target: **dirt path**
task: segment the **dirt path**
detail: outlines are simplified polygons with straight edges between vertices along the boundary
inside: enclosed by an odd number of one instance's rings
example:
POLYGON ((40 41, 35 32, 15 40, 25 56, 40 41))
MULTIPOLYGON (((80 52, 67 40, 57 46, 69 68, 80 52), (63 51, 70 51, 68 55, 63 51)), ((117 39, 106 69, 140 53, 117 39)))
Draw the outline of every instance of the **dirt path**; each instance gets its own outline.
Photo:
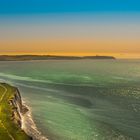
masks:
POLYGON ((3 99, 6 94, 7 90, 7 88, 1 84, 0 85, 4 90, 3 94, 0 99, 0 103, 1 103, 3 99))

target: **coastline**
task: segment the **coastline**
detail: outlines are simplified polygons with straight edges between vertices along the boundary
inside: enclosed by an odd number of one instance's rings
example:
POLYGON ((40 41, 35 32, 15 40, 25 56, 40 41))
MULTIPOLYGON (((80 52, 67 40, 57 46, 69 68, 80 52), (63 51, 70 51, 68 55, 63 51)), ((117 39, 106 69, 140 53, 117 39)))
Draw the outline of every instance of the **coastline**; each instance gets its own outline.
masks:
POLYGON ((2 132, 0 136, 0 139, 4 139, 19 140, 49 140, 40 133, 42 132, 39 132, 32 118, 31 109, 26 105, 21 96, 20 92, 17 87, 11 85, 4 82, 5 83, 1 83, 0 81, 0 88, 1 86, 0 93, 0 114, 1 112, 0 121, 0 129, 2 132))
POLYGON ((67 56, 63 55, 65 56, 61 55, 63 56, 59 55, 61 56, 57 55, 28 55, 24 54, 26 55, 0 55, 0 61, 25 61, 36 60, 34 61, 39 60, 85 60, 83 59, 87 60, 85 59, 98 60, 110 60, 108 59, 112 60, 116 60, 117 59, 113 56, 101 56, 97 55, 93 56, 67 56))
POLYGON ((3 140, 32 140, 32 137, 26 134, 24 130, 21 129, 22 123, 21 119, 22 107, 22 102, 21 97, 19 93, 18 89, 5 83, 0 83, 0 117, 0 132, 1 130, 0 139, 3 140))
POLYGON ((21 129, 25 131, 24 132, 29 136, 32 137, 33 140, 48 140, 48 138, 47 138, 41 134, 41 131, 40 133, 32 117, 31 109, 28 105, 27 107, 25 100, 22 100, 23 104, 23 111, 21 115, 21 119, 22 123, 21 129))

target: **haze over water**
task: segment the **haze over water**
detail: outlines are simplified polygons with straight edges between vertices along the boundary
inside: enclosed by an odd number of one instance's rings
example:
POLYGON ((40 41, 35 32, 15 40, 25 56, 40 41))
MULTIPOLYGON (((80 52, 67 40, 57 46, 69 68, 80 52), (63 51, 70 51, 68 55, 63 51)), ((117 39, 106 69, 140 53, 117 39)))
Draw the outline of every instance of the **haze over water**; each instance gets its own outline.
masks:
POLYGON ((140 136, 140 87, 140 60, 84 60, 66 61, 53 60, 49 61, 39 61, 17 62, 0 62, 0 77, 1 79, 18 87, 26 103, 31 109, 34 120, 39 130, 47 137, 51 140, 123 140, 139 140, 140 136))

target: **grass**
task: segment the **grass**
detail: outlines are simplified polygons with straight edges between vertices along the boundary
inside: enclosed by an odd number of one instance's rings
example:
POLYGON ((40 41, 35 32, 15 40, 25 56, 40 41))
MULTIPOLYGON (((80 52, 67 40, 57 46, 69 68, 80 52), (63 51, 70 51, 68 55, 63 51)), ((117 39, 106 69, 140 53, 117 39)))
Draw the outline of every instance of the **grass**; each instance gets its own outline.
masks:
POLYGON ((13 97, 15 92, 16 88, 4 83, 0 84, 0 140, 31 140, 31 138, 25 134, 25 132, 18 126, 13 122, 11 118, 12 112, 12 107, 8 102, 11 97, 13 97))

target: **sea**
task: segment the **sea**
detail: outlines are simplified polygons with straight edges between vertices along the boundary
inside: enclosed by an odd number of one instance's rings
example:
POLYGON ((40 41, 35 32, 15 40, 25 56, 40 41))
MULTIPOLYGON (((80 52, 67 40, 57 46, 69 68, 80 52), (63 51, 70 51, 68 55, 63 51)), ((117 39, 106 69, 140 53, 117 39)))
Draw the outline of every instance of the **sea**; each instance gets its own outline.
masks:
POLYGON ((50 140, 140 140, 140 60, 136 59, 120 59, 116 60, 46 60, 38 61, 40 60, 32 61, 0 61, 0 82, 6 82, 18 88, 26 105, 30 108, 30 113, 36 128, 40 133, 43 136, 50 140))

